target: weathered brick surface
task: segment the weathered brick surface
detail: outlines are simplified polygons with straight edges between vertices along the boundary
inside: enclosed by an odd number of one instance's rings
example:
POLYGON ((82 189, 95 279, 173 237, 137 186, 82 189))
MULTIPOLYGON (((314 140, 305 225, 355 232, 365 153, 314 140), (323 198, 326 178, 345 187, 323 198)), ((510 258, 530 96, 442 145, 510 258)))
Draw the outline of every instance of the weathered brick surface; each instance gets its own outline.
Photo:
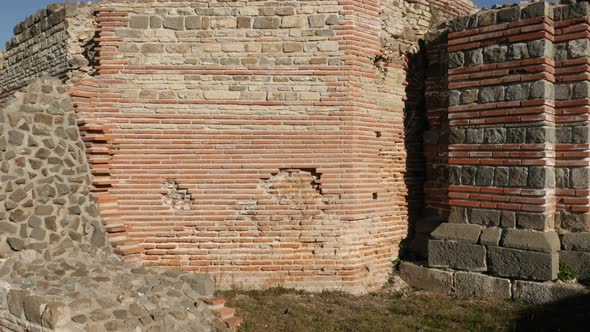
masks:
POLYGON ((417 41, 412 35, 423 36, 431 24, 431 6, 421 3, 338 1, 284 3, 256 2, 153 2, 111 1, 98 11, 100 56, 99 76, 75 86, 72 92, 81 118, 95 134, 87 138, 93 148, 93 166, 102 216, 112 237, 119 238, 114 251, 145 264, 211 273, 222 286, 260 287, 277 284, 312 289, 339 288, 360 291, 383 284, 407 227, 406 159, 403 114, 405 90, 406 62, 390 41, 409 50, 417 41), (415 30, 394 40, 382 34, 380 25, 364 23, 386 21, 406 10, 419 24, 406 24, 415 30), (179 210, 162 203, 162 185, 169 179, 175 181, 192 208, 179 210))

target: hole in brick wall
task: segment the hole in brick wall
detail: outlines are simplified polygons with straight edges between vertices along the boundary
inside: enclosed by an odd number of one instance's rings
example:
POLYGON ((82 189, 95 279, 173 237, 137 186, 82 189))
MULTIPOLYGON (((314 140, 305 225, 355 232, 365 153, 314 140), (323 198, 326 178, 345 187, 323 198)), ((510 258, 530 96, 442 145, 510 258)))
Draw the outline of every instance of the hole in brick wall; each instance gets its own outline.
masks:
POLYGON ((374 200, 378 199, 378 193, 374 193, 373 192, 372 197, 374 200))
POLYGON ((278 173, 262 183, 262 189, 276 198, 280 205, 286 205, 292 207, 301 207, 310 204, 319 204, 322 196, 321 184, 320 180, 321 174, 319 174, 315 168, 286 168, 280 170, 278 173))
POLYGON ((293 169, 287 168, 281 168, 279 173, 275 174, 277 175, 281 173, 290 173, 305 172, 310 174, 314 180, 311 182, 311 186, 322 195, 322 191, 319 180, 321 180, 321 173, 318 173, 316 168, 297 168, 293 169))
POLYGON ((96 66, 100 65, 98 58, 97 60, 98 55, 98 51, 97 49, 99 46, 95 39, 100 37, 100 32, 96 31, 93 38, 91 38, 85 42, 82 46, 83 50, 82 55, 88 63, 88 67, 91 68, 90 72, 88 73, 91 77, 97 75, 96 66))
POLYGON ((161 188, 167 190, 167 193, 162 195, 162 202, 165 206, 169 206, 173 210, 190 210, 192 206, 192 197, 187 188, 180 188, 176 181, 172 179, 166 179, 166 183, 162 184, 161 188))
POLYGON ((380 138, 382 136, 382 132, 380 131, 376 131, 375 134, 377 138, 380 138))

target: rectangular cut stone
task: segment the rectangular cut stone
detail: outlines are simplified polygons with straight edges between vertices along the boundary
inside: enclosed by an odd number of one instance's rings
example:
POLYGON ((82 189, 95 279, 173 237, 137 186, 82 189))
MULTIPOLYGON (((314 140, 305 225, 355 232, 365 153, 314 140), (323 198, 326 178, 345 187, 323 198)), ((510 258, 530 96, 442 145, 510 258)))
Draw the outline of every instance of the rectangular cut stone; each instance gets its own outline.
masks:
POLYGON ((510 229, 505 231, 505 235, 503 241, 503 246, 512 248, 545 252, 551 253, 559 250, 560 246, 560 242, 557 234, 553 231, 539 232, 526 230, 510 229))
POLYGON ((431 234, 432 238, 443 240, 453 240, 463 242, 473 243, 477 243, 479 239, 480 235, 482 231, 482 227, 478 225, 466 224, 459 224, 443 223, 435 230, 431 234))
POLYGON ((486 249, 484 246, 461 242, 434 240, 430 240, 428 244, 428 264, 432 267, 447 267, 461 270, 476 271, 486 271, 486 249))
POLYGON ((590 253, 586 252, 572 251, 560 251, 560 264, 561 264, 569 268, 582 279, 590 279, 590 253))
POLYGON ((493 277, 477 273, 461 272, 457 272, 455 275, 454 292, 458 294, 472 296, 506 299, 510 299, 512 295, 511 292, 511 283, 509 279, 505 279, 493 277))
POLYGON ((567 250, 582 251, 590 252, 590 233, 586 232, 581 233, 568 233, 562 236, 562 242, 563 248, 567 250))
POLYGON ((530 229, 542 231, 549 229, 553 226, 553 215, 540 214, 532 213, 517 213, 516 216, 518 228, 530 229))
POLYGON ((498 247, 488 247, 488 266, 490 273, 496 276, 538 280, 544 281, 549 280, 553 280, 557 278, 559 262, 559 258, 557 253, 546 253, 498 247))
POLYGON ((498 227, 494 227, 490 228, 487 228, 483 230, 480 238, 480 244, 484 245, 493 246, 498 246, 499 244, 502 233, 502 229, 498 227))
POLYGON ((469 221, 474 224, 486 225, 497 226, 500 224, 501 211, 497 210, 479 209, 472 209, 470 219, 469 221))
POLYGON ((408 262, 403 262, 400 267, 400 277, 412 287, 437 293, 450 294, 453 283, 453 273, 439 270, 422 267, 408 262))
POLYGON ((590 294, 587 288, 577 285, 548 282, 543 283, 517 280, 514 284, 513 291, 513 299, 529 303, 538 304, 550 303, 569 298, 578 297, 590 294))

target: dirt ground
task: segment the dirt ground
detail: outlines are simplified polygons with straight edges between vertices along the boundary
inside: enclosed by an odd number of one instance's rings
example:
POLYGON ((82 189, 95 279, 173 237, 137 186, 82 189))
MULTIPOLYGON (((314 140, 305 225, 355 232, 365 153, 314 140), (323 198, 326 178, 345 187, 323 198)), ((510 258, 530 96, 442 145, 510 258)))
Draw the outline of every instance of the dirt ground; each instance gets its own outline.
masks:
POLYGON ((228 291, 218 294, 227 300, 226 306, 237 308, 237 315, 245 320, 239 331, 264 332, 317 332, 340 331, 344 332, 413 331, 588 331, 590 320, 590 301, 586 299, 560 304, 541 306, 532 306, 509 301, 448 296, 406 289, 385 289, 377 293, 358 296, 337 292, 310 293, 279 288, 263 291, 228 291))

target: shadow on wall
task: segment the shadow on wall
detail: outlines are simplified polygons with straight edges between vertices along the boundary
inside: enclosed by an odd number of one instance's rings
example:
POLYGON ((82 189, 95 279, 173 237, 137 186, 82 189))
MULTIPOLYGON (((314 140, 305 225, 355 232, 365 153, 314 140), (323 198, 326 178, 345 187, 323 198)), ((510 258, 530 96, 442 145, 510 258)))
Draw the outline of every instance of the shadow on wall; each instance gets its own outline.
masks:
POLYGON ((525 310, 514 324, 514 331, 588 331, 590 322, 590 295, 585 295, 581 296, 573 297, 564 300, 535 306, 525 310))
POLYGON ((437 53, 439 42, 435 42, 434 50, 430 50, 430 46, 423 40, 419 40, 419 51, 413 54, 407 54, 407 77, 406 98, 404 113, 405 147, 407 153, 405 183, 408 189, 408 236, 402 243, 402 256, 411 259, 425 259, 427 255, 427 244, 430 234, 442 221, 441 217, 445 217, 436 204, 443 202, 444 198, 439 197, 448 185, 446 173, 446 155, 440 148, 446 144, 440 123, 446 123, 445 119, 439 119, 430 123, 427 112, 434 110, 436 114, 447 114, 445 100, 439 92, 444 90, 443 82, 446 78, 446 63, 443 56, 437 53))
POLYGON ((427 128, 425 91, 426 92, 427 67, 424 43, 420 40, 418 53, 407 54, 407 76, 406 99, 404 107, 404 144, 407 155, 406 160, 406 173, 404 177, 405 184, 408 190, 408 195, 406 199, 408 204, 408 230, 407 237, 401 242, 400 253, 401 257, 409 257, 416 258, 416 253, 422 250, 415 247, 421 242, 420 233, 417 229, 418 222, 422 217, 425 203, 424 198, 424 188, 426 172, 423 135, 427 128))
POLYGON ((413 54, 407 54, 407 76, 406 99, 404 107, 404 142, 407 155, 406 162, 406 166, 405 183, 408 189, 408 194, 407 198, 408 206, 408 217, 410 224, 409 232, 412 234, 415 221, 422 217, 424 204, 424 183, 426 170, 425 165, 423 138, 424 133, 427 127, 426 112, 426 102, 425 97, 426 87, 425 82, 427 77, 426 72, 426 59, 423 41, 420 41, 420 48, 418 52, 413 54))

